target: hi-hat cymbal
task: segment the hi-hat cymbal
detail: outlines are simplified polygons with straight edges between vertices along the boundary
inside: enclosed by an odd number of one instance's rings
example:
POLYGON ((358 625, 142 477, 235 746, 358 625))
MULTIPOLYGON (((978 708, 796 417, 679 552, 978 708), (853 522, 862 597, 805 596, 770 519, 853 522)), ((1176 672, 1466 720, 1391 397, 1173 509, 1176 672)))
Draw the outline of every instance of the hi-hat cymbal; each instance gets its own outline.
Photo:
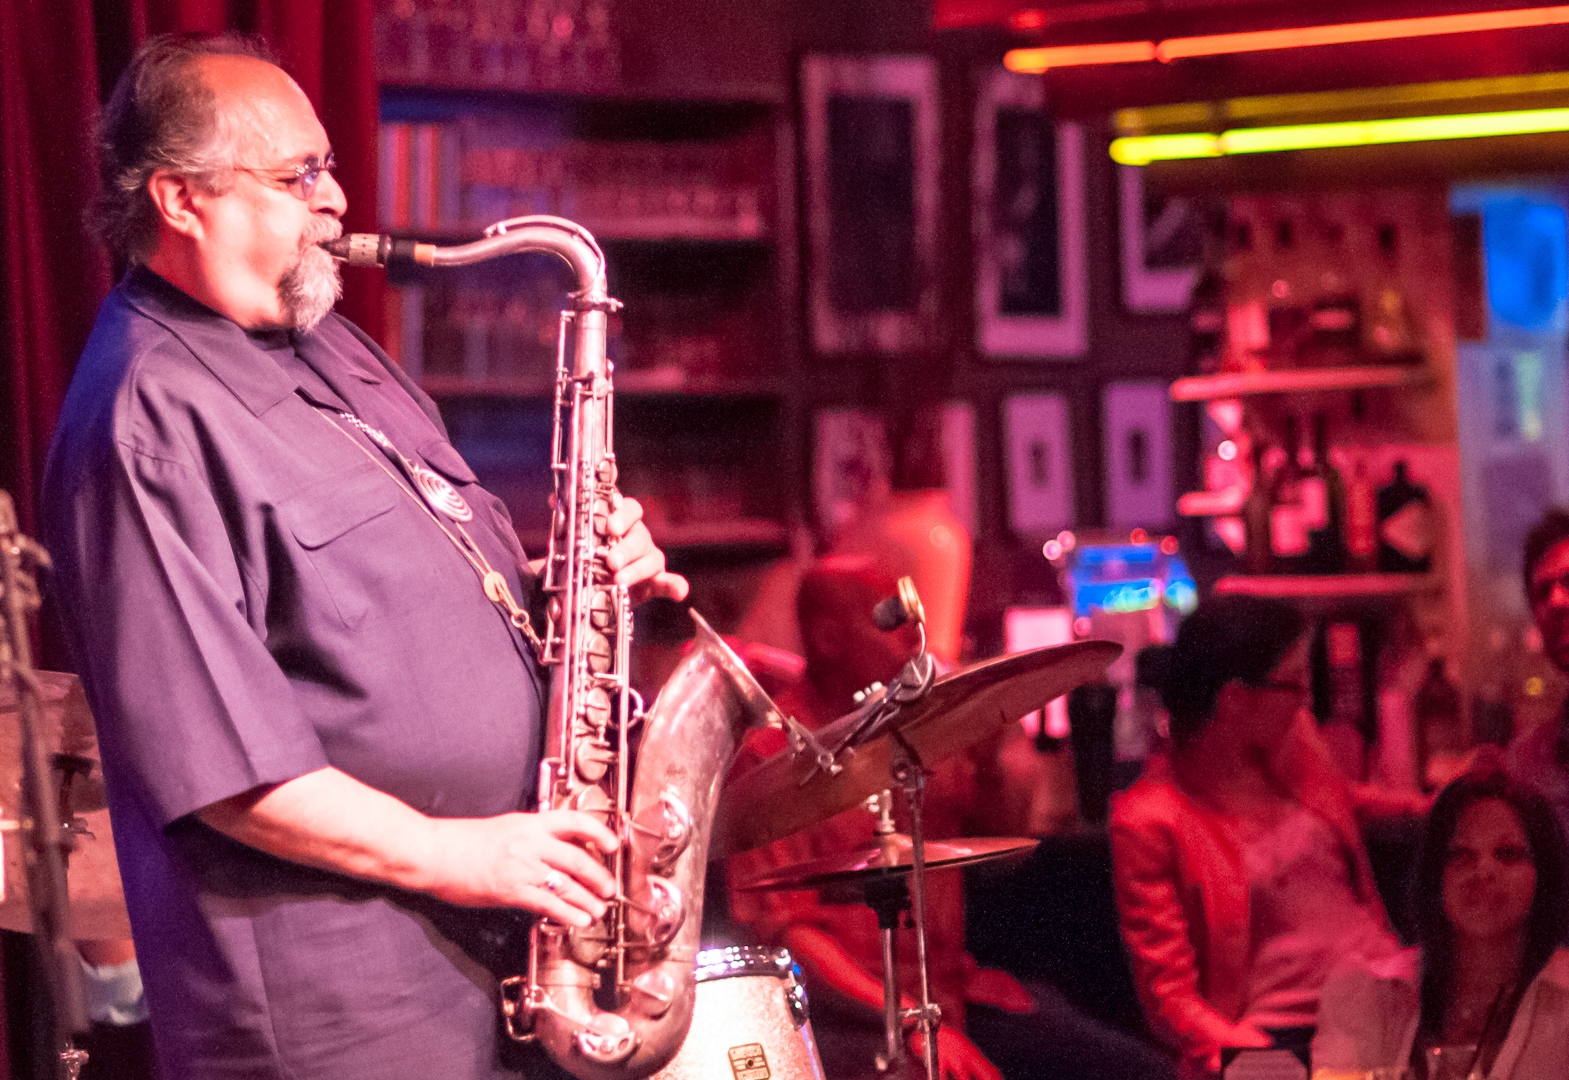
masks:
MULTIPOLYGON (((1101 676, 1123 648, 1114 642, 1090 640, 1005 656, 968 667, 939 678, 925 696, 905 708, 892 726, 929 767, 1081 684, 1101 676)), ((841 750, 837 759, 843 769, 832 776, 815 769, 811 755, 783 751, 724 785, 718 803, 710 853, 711 859, 759 847, 855 806, 889 784, 894 748, 892 732, 884 732, 858 747, 841 750)), ((814 733, 821 744, 831 750, 842 745, 863 717, 857 711, 840 718, 814 733)))
MULTIPOLYGON (((913 844, 909 835, 894 833, 865 848, 843 855, 797 863, 739 885, 739 891, 813 889, 832 884, 859 881, 879 875, 906 874, 912 870, 913 844)), ((928 841, 925 846, 925 868, 931 870, 951 869, 986 861, 1024 854, 1038 846, 1040 840, 1020 838, 960 838, 942 841, 928 841)))
MULTIPOLYGON (((70 905, 70 936, 77 939, 127 939, 131 936, 101 776, 95 767, 90 775, 74 775, 69 786, 71 812, 80 817, 86 833, 78 833, 66 868, 70 905)), ((97 766, 98 756, 95 726, 79 682, 74 675, 43 671, 37 673, 42 699, 42 734, 48 755, 83 759, 97 766)), ((16 693, 10 680, 0 681, 0 819, 15 823, 20 817, 21 727, 16 693)), ((22 932, 32 932, 21 832, 13 828, 0 832, 3 857, 4 889, 0 901, 0 928, 22 932)))

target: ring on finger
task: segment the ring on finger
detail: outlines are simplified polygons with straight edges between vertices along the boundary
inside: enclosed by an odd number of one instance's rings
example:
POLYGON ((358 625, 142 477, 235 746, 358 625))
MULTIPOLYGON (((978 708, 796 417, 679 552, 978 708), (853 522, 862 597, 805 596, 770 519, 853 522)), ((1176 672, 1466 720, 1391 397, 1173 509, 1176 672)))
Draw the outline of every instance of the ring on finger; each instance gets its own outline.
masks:
POLYGON ((563 880, 559 871, 551 870, 541 882, 541 887, 553 894, 557 893, 563 885, 563 880))

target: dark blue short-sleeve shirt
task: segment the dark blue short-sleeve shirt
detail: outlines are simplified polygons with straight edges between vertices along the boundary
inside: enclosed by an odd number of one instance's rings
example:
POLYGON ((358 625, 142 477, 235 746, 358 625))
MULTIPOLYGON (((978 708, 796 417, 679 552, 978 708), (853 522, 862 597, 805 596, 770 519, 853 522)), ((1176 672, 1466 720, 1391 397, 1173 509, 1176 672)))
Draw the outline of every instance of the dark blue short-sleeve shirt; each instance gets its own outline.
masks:
POLYGON ((448 478, 475 512, 467 533, 525 601, 531 583, 505 507, 481 488, 449 441, 431 402, 355 327, 333 314, 311 333, 249 334, 145 269, 133 269, 105 303, 68 393, 46 475, 45 538, 55 560, 54 585, 97 723, 118 851, 161 1060, 170 1078, 449 1079, 501 1076, 494 970, 516 963, 517 915, 471 911, 276 859, 225 838, 192 815, 212 802, 330 765, 433 816, 486 816, 531 807, 541 743, 539 679, 526 645, 481 590, 475 569, 414 498, 387 455, 338 415, 347 410, 386 434, 402 452, 448 478))

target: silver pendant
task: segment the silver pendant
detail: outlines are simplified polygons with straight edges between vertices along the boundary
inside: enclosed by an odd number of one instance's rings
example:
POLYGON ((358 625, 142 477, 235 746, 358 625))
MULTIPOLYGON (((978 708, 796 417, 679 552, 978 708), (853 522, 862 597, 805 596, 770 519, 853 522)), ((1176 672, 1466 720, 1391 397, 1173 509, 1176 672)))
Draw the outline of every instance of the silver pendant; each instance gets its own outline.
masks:
POLYGON ((469 522, 473 516, 472 510, 453 486, 444 478, 418 462, 410 462, 414 481, 426 503, 434 510, 458 522, 469 522))

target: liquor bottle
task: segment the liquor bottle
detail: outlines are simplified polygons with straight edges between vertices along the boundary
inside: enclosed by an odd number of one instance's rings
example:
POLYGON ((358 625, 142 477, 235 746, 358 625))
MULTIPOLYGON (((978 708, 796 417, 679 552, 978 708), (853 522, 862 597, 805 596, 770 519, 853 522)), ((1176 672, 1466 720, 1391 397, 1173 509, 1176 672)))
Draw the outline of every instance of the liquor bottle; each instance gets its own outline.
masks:
POLYGON ((1252 475, 1250 489, 1242 508, 1245 539, 1245 567, 1249 574, 1268 574, 1273 567, 1271 532, 1272 524, 1269 481, 1264 466, 1264 447, 1261 439, 1254 438, 1252 448, 1252 475))
POLYGON ((1366 773, 1366 746, 1377 733, 1374 718, 1375 689, 1372 677, 1371 638, 1364 623, 1344 618, 1325 620, 1314 640, 1315 713, 1321 722, 1321 732, 1341 770, 1352 780, 1363 780, 1366 773))
POLYGON ((1312 498, 1309 475, 1301 465, 1298 421, 1292 416, 1286 424, 1285 459, 1275 473, 1270 488, 1270 528, 1271 550, 1275 571, 1288 574, 1305 572, 1309 545, 1310 514, 1322 509, 1322 498, 1316 507, 1310 505, 1312 498))
POLYGON ((1194 284, 1189 303, 1189 317, 1192 369, 1204 374, 1213 374, 1223 369, 1226 347, 1227 310, 1225 300, 1225 280, 1215 269, 1206 269, 1194 284))
POLYGON ((1380 363, 1403 363, 1420 362, 1421 357, 1416 347, 1404 294, 1399 282, 1398 261, 1398 231, 1392 223, 1379 226, 1377 234, 1378 251, 1365 304, 1366 343, 1373 360, 1380 363))
POLYGON ((1298 366, 1300 350, 1310 335, 1309 312, 1304 263, 1305 259, 1296 222, 1288 215, 1275 223, 1273 272, 1265 301, 1268 335, 1268 368, 1292 368, 1298 366))
POLYGON ((1428 671, 1413 700, 1413 716, 1416 732, 1418 774, 1424 789, 1429 791, 1441 786, 1458 773, 1463 761, 1463 733, 1461 729, 1461 705, 1459 692, 1447 676, 1443 657, 1432 657, 1429 662, 1428 671))
POLYGON ((1314 418, 1312 457, 1309 475, 1304 482, 1304 504, 1308 509, 1309 548, 1306 567, 1311 574, 1334 574, 1344 572, 1346 565, 1345 527, 1346 489, 1341 473, 1328 458, 1327 417, 1320 412, 1314 418))
POLYGON ((1514 708, 1508 689, 1514 681, 1511 677, 1512 662, 1507 646, 1508 636, 1503 628, 1496 624, 1489 627, 1483 665, 1480 669, 1480 682, 1472 698, 1472 738, 1474 743, 1507 746, 1512 739, 1514 731, 1514 708))
POLYGON ((1353 366, 1358 363, 1361 338, 1361 314, 1359 297, 1351 287, 1345 272, 1344 229, 1338 222, 1322 230, 1323 242, 1319 252, 1317 290, 1309 311, 1310 338, 1302 351, 1302 366, 1323 367, 1353 366))
POLYGON ((1378 531, 1378 567, 1383 572, 1424 573, 1431 569, 1433 551, 1436 544, 1436 525, 1431 499, 1426 489, 1408 479, 1406 462, 1400 461, 1395 464, 1393 481, 1378 490, 1377 499, 1378 531))
POLYGON ((1346 554, 1346 570, 1353 573, 1371 573, 1378 569, 1378 544, 1377 491, 1369 475, 1365 451, 1357 449, 1352 454, 1352 474, 1345 486, 1344 543, 1346 554))

